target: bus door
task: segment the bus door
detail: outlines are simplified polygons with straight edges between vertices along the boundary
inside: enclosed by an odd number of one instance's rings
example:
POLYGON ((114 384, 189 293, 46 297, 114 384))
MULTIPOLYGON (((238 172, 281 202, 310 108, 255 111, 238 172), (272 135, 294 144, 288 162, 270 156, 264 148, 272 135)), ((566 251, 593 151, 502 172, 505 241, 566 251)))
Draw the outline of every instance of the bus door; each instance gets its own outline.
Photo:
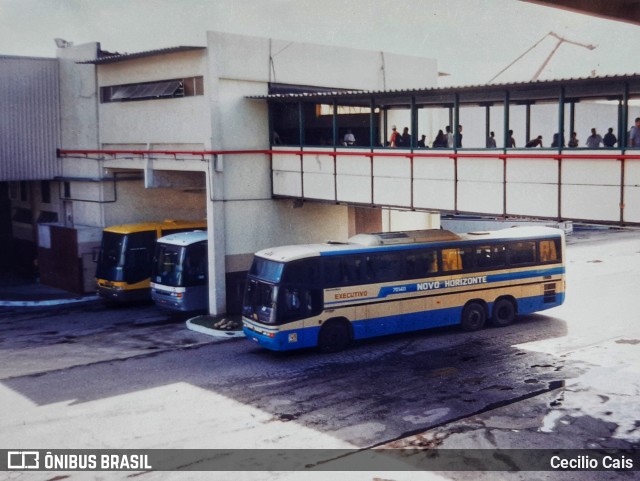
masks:
POLYGON ((126 283, 133 284, 149 279, 151 274, 152 260, 156 238, 156 231, 146 231, 128 234, 125 253, 124 276, 126 283))

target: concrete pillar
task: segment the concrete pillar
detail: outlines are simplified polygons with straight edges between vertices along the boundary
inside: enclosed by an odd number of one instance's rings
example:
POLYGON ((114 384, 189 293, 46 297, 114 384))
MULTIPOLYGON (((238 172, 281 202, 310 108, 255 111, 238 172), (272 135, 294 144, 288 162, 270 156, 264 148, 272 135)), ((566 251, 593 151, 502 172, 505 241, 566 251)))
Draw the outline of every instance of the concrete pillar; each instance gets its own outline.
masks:
MULTIPOLYGON (((213 155, 209 160, 206 176, 208 248, 209 312, 213 315, 220 315, 226 313, 226 263, 225 206, 224 201, 226 195, 225 187, 223 155, 213 155)), ((208 79, 205 91, 210 104, 211 126, 211 150, 227 150, 234 146, 229 145, 232 135, 227 124, 222 121, 225 116, 224 98, 220 96, 220 75, 221 63, 224 53, 224 41, 216 34, 208 32, 208 79)))
POLYGON ((225 233, 225 216, 223 199, 224 195, 223 173, 214 168, 217 159, 211 159, 206 176, 207 210, 208 249, 209 269, 208 275, 209 281, 209 310, 211 315, 220 315, 226 313, 226 302, 225 263, 226 254, 225 233))

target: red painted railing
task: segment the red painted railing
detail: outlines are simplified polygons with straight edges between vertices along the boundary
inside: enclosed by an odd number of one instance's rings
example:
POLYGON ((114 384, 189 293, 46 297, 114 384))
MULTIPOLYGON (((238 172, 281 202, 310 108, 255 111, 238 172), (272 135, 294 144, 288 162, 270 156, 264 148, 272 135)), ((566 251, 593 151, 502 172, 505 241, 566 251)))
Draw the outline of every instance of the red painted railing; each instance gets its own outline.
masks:
MULTIPOLYGON (((431 149, 408 151, 390 148, 367 149, 333 148, 320 149, 316 148, 303 149, 283 146, 283 150, 278 149, 212 150, 137 150, 133 149, 115 150, 58 149, 58 157, 81 157, 100 156, 100 160, 117 160, 123 156, 129 159, 137 157, 159 156, 204 158, 210 156, 256 155, 275 156, 299 156, 301 166, 293 172, 300 177, 300 198, 305 199, 304 190, 305 174, 303 157, 317 155, 333 158, 333 172, 328 174, 334 176, 333 198, 330 202, 340 203, 345 202, 338 194, 337 182, 338 174, 337 163, 339 158, 354 157, 367 157, 371 163, 371 169, 367 176, 371 176, 371 186, 370 205, 375 205, 376 193, 374 189, 374 172, 373 165, 375 158, 404 158, 410 160, 410 172, 411 194, 410 205, 389 205, 385 203, 384 207, 408 209, 427 209, 423 206, 416 207, 414 203, 414 159, 427 158, 438 158, 454 160, 454 178, 450 180, 453 184, 455 202, 451 209, 441 211, 446 212, 477 214, 489 214, 485 212, 472 212, 458 209, 459 200, 458 191, 458 159, 496 159, 504 161, 504 173, 501 179, 496 179, 496 183, 503 184, 503 211, 490 214, 505 216, 512 215, 507 208, 507 167, 510 159, 544 160, 553 160, 558 161, 557 216, 542 218, 567 219, 579 221, 598 222, 622 225, 640 225, 637 214, 625 215, 625 189, 640 187, 634 182, 632 186, 625 183, 626 161, 640 161, 640 150, 633 150, 596 153, 592 150, 582 152, 583 149, 566 149, 562 151, 530 149, 506 150, 489 150, 485 152, 458 150, 460 151, 431 149), (619 204, 619 218, 604 220, 563 216, 563 187, 568 187, 570 183, 563 183, 562 168, 564 161, 589 160, 611 161, 620 162, 620 180, 613 186, 620 191, 615 203, 616 211, 619 204)), ((297 197, 280 193, 275 197, 297 197)), ((601 187, 605 184, 598 184, 598 179, 594 179, 594 185, 601 187)), ((609 207, 614 206, 609 198, 609 207)))

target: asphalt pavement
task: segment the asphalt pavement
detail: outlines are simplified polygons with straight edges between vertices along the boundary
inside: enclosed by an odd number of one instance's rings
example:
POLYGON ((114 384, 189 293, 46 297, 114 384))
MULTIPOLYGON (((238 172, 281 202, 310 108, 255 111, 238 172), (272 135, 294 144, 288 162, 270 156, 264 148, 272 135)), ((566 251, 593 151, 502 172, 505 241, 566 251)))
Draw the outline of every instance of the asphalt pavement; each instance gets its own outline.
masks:
MULTIPOLYGON (((548 365, 549 372, 565 373, 563 381, 502 404, 488 405, 467 416, 457 418, 444 416, 442 422, 432 421, 442 414, 435 408, 421 414, 421 424, 432 427, 403 435, 375 447, 398 448, 479 449, 539 449, 636 450, 640 449, 640 422, 637 415, 637 400, 640 396, 640 364, 638 360, 640 345, 640 324, 634 307, 637 289, 637 273, 640 268, 640 236, 637 232, 607 233, 572 236, 569 240, 568 277, 571 295, 565 306, 555 309, 553 315, 565 322, 567 331, 563 336, 524 342, 513 346, 521 351, 536 353, 557 361, 548 365), (566 372, 570 363, 578 368, 578 374, 566 372)), ((0 274, 0 306, 42 306, 94 301, 96 296, 79 295, 43 285, 37 282, 13 278, 0 274)), ((580 480, 589 479, 632 479, 635 471, 615 472, 573 472, 543 473, 546 479, 580 480)), ((512 479, 543 479, 529 476, 525 471, 514 477, 514 473, 481 472, 459 473, 442 477, 434 474, 433 479, 479 480, 512 479)), ((392 479, 412 479, 416 473, 409 472, 392 479)), ((372 479, 358 474, 351 479, 372 479)), ((299 479, 299 473, 292 473, 291 479, 299 479)), ((285 474, 274 479, 289 479, 285 474)), ((199 439, 197 433, 193 435, 194 443, 199 439)), ((445 377, 450 372, 438 371, 445 377)), ((512 466, 515 472, 523 467, 512 466)), ((478 460, 468 460, 470 466, 478 460)), ((546 366, 530 366, 539 369, 546 366)))
POLYGON ((99 297, 94 293, 78 294, 42 284, 36 279, 28 279, 19 277, 10 273, 5 272, 0 275, 0 306, 8 307, 33 306, 52 306, 65 304, 96 301, 99 297))

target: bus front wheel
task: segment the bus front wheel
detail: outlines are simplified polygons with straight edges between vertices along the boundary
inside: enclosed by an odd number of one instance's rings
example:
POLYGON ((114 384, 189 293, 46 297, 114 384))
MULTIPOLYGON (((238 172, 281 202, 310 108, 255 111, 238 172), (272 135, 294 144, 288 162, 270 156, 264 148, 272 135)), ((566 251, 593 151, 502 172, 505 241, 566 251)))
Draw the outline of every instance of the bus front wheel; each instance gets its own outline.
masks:
POLYGON ((499 298, 494 304, 493 309, 493 313, 491 321, 491 325, 498 327, 504 327, 509 325, 513 322, 515 318, 516 310, 513 302, 506 298, 499 298))
POLYGON ((327 353, 340 351, 346 348, 350 344, 351 339, 349 327, 345 320, 333 320, 325 323, 321 328, 318 339, 318 346, 321 351, 327 353))
POLYGON ((464 307, 461 318, 461 326, 464 331, 475 331, 481 329, 484 325, 487 317, 485 309, 483 305, 477 302, 471 302, 464 307))

